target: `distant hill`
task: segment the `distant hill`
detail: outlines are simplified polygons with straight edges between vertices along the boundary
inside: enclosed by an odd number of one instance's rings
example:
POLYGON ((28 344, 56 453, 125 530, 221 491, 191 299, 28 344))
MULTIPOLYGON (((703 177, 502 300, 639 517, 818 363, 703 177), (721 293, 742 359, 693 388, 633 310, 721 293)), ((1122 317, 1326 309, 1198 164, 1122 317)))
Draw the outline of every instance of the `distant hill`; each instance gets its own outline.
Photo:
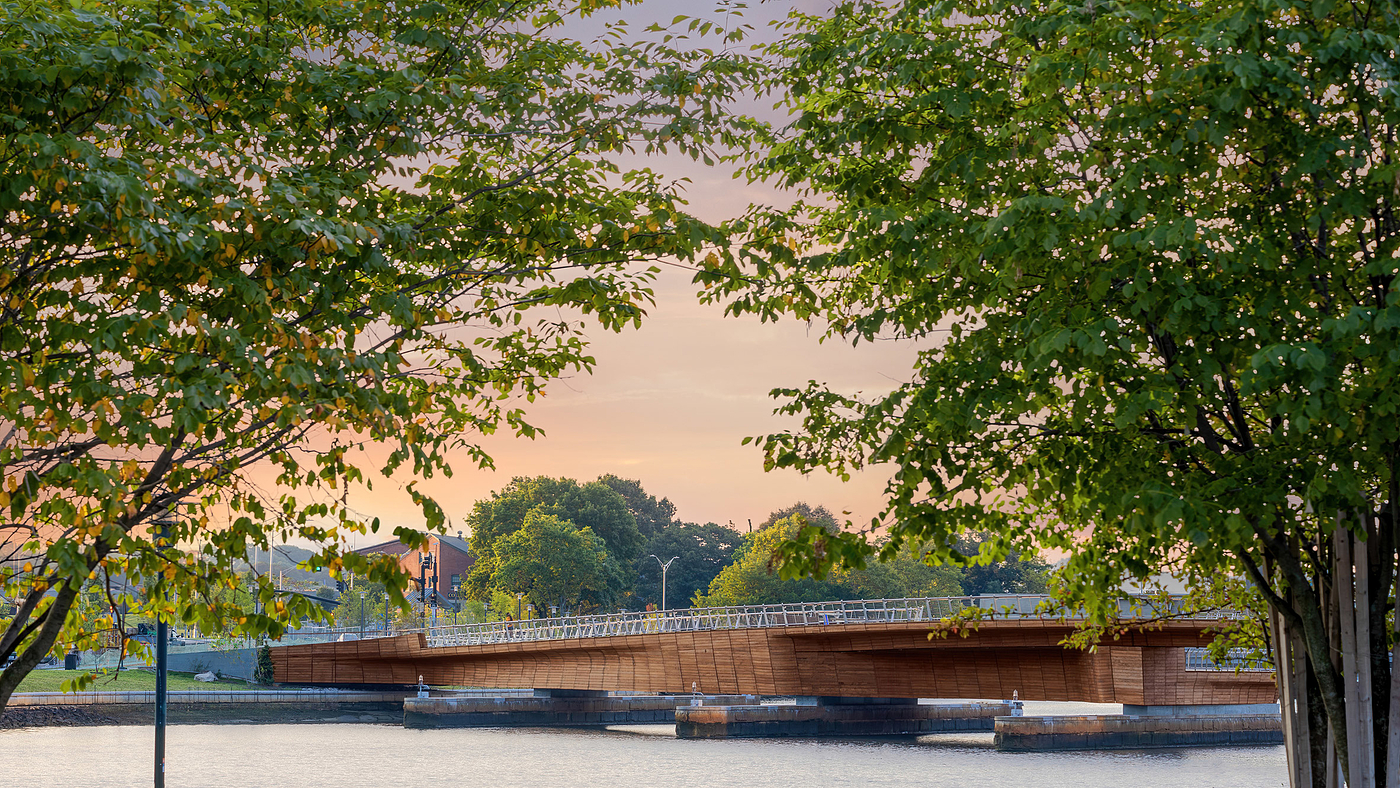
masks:
MULTIPOLYGON (((289 545, 273 546, 271 575, 277 578, 279 571, 285 581, 299 583, 314 583, 324 587, 331 597, 335 597, 335 582, 326 570, 312 573, 297 566, 313 555, 313 551, 289 545)), ((268 573, 268 552, 254 549, 249 552, 250 561, 258 573, 268 573)), ((244 564, 242 568, 247 568, 249 564, 244 564)), ((319 592, 317 596, 326 596, 319 592)))

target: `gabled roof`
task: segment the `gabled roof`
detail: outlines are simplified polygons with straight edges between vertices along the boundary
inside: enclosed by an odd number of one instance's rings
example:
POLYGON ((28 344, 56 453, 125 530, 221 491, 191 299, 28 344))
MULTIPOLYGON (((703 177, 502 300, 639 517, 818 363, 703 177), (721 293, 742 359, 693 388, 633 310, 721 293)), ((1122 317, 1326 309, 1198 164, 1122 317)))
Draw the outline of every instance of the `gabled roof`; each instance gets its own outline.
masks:
POLYGON ((455 536, 441 535, 437 537, 443 545, 458 551, 466 555, 471 555, 470 548, 468 542, 465 538, 460 538, 455 536))
POLYGON ((394 546, 403 547, 402 543, 395 539, 353 550, 353 552, 361 554, 366 554, 384 552, 384 548, 394 546))

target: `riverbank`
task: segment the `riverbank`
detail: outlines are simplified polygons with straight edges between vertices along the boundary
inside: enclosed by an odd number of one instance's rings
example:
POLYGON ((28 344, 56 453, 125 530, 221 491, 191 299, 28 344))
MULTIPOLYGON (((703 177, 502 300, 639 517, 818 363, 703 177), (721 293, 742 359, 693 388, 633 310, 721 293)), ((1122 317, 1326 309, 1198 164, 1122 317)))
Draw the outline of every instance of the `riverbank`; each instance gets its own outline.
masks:
MULTIPOLYGON (((410 691, 346 691, 330 689, 233 689, 206 685, 197 690, 170 690, 167 702, 167 722, 172 725, 207 724, 328 723, 346 722, 402 724, 404 702, 410 691)), ((15 693, 0 719, 1 729, 118 725, 143 725, 152 722, 155 695, 153 691, 119 691, 15 693)))
MULTIPOLYGON (((401 702, 379 702, 248 704, 198 703, 172 704, 167 707, 167 723, 171 725, 322 724, 335 723, 370 723, 401 725, 403 717, 401 702)), ((103 704, 75 706, 18 706, 7 708, 0 718, 0 729, 7 730, 36 728, 149 725, 153 722, 153 704, 103 704)))

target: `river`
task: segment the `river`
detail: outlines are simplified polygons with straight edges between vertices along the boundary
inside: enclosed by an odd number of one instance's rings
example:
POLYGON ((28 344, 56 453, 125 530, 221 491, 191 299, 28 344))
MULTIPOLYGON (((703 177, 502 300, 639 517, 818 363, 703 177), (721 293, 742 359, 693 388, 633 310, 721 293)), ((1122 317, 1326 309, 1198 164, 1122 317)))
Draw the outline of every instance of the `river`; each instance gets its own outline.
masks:
MULTIPOLYGON (((606 730, 514 729, 407 730, 397 726, 345 723, 316 725, 181 725, 168 728, 168 787, 175 788, 494 788, 821 788, 845 786, 864 788, 992 788, 1274 788, 1287 785, 1281 746, 1068 753, 1001 753, 991 749, 991 733, 951 734, 899 740, 762 740, 684 741, 673 738, 671 726, 620 726, 606 730)), ((152 728, 114 726, 0 731, 0 786, 7 788, 93 788, 151 786, 152 728)))

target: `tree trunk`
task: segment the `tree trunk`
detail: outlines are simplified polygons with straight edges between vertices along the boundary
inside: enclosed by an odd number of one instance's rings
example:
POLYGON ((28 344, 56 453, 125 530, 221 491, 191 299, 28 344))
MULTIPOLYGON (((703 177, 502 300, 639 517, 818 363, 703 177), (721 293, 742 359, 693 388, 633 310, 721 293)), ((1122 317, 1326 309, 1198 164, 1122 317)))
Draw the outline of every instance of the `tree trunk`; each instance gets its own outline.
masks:
POLYGON ((1342 681, 1345 710, 1345 732, 1349 756, 1346 769, 1348 788, 1375 788, 1372 703, 1371 698, 1370 665, 1371 638, 1369 632, 1370 613, 1367 551, 1363 545, 1358 546, 1350 529, 1342 527, 1343 519, 1339 512, 1338 527, 1334 534, 1334 580, 1338 589, 1337 619, 1341 634, 1342 681))
POLYGON ((78 596, 80 585, 71 585, 66 583, 59 586, 49 607, 41 615, 45 615, 44 623, 10 666, 0 673, 0 716, 2 716, 10 698, 24 677, 37 667, 40 661, 49 651, 57 640, 67 616, 78 596))
MULTIPOLYGON (((1400 620, 1387 621, 1397 577, 1395 558, 1396 536, 1385 531, 1396 527, 1387 515, 1357 517, 1353 522, 1339 512, 1335 533, 1315 543, 1316 557, 1324 569, 1301 584, 1296 556, 1279 557, 1265 565, 1278 590, 1270 591, 1269 639, 1275 660, 1290 782, 1292 788, 1400 788, 1400 672, 1392 669, 1391 658, 1400 659, 1400 620), (1390 646, 1391 632, 1397 633, 1394 649, 1390 646)), ((1393 605, 1400 619, 1399 597, 1393 605)))
POLYGON ((1314 779, 1310 730, 1310 707, 1308 701, 1308 668, 1306 654, 1299 639, 1288 627, 1283 616, 1271 606, 1269 611, 1270 633, 1280 702, 1280 706, 1290 784, 1295 788, 1324 788, 1324 784, 1314 779))
MULTIPOLYGON (((1385 788, 1400 788, 1400 670, 1395 669, 1400 657, 1400 590, 1395 595, 1395 604, 1393 621, 1394 635, 1394 644, 1391 651, 1388 726, 1385 788)), ((1397 522, 1400 522, 1400 517, 1396 517, 1397 522)))

